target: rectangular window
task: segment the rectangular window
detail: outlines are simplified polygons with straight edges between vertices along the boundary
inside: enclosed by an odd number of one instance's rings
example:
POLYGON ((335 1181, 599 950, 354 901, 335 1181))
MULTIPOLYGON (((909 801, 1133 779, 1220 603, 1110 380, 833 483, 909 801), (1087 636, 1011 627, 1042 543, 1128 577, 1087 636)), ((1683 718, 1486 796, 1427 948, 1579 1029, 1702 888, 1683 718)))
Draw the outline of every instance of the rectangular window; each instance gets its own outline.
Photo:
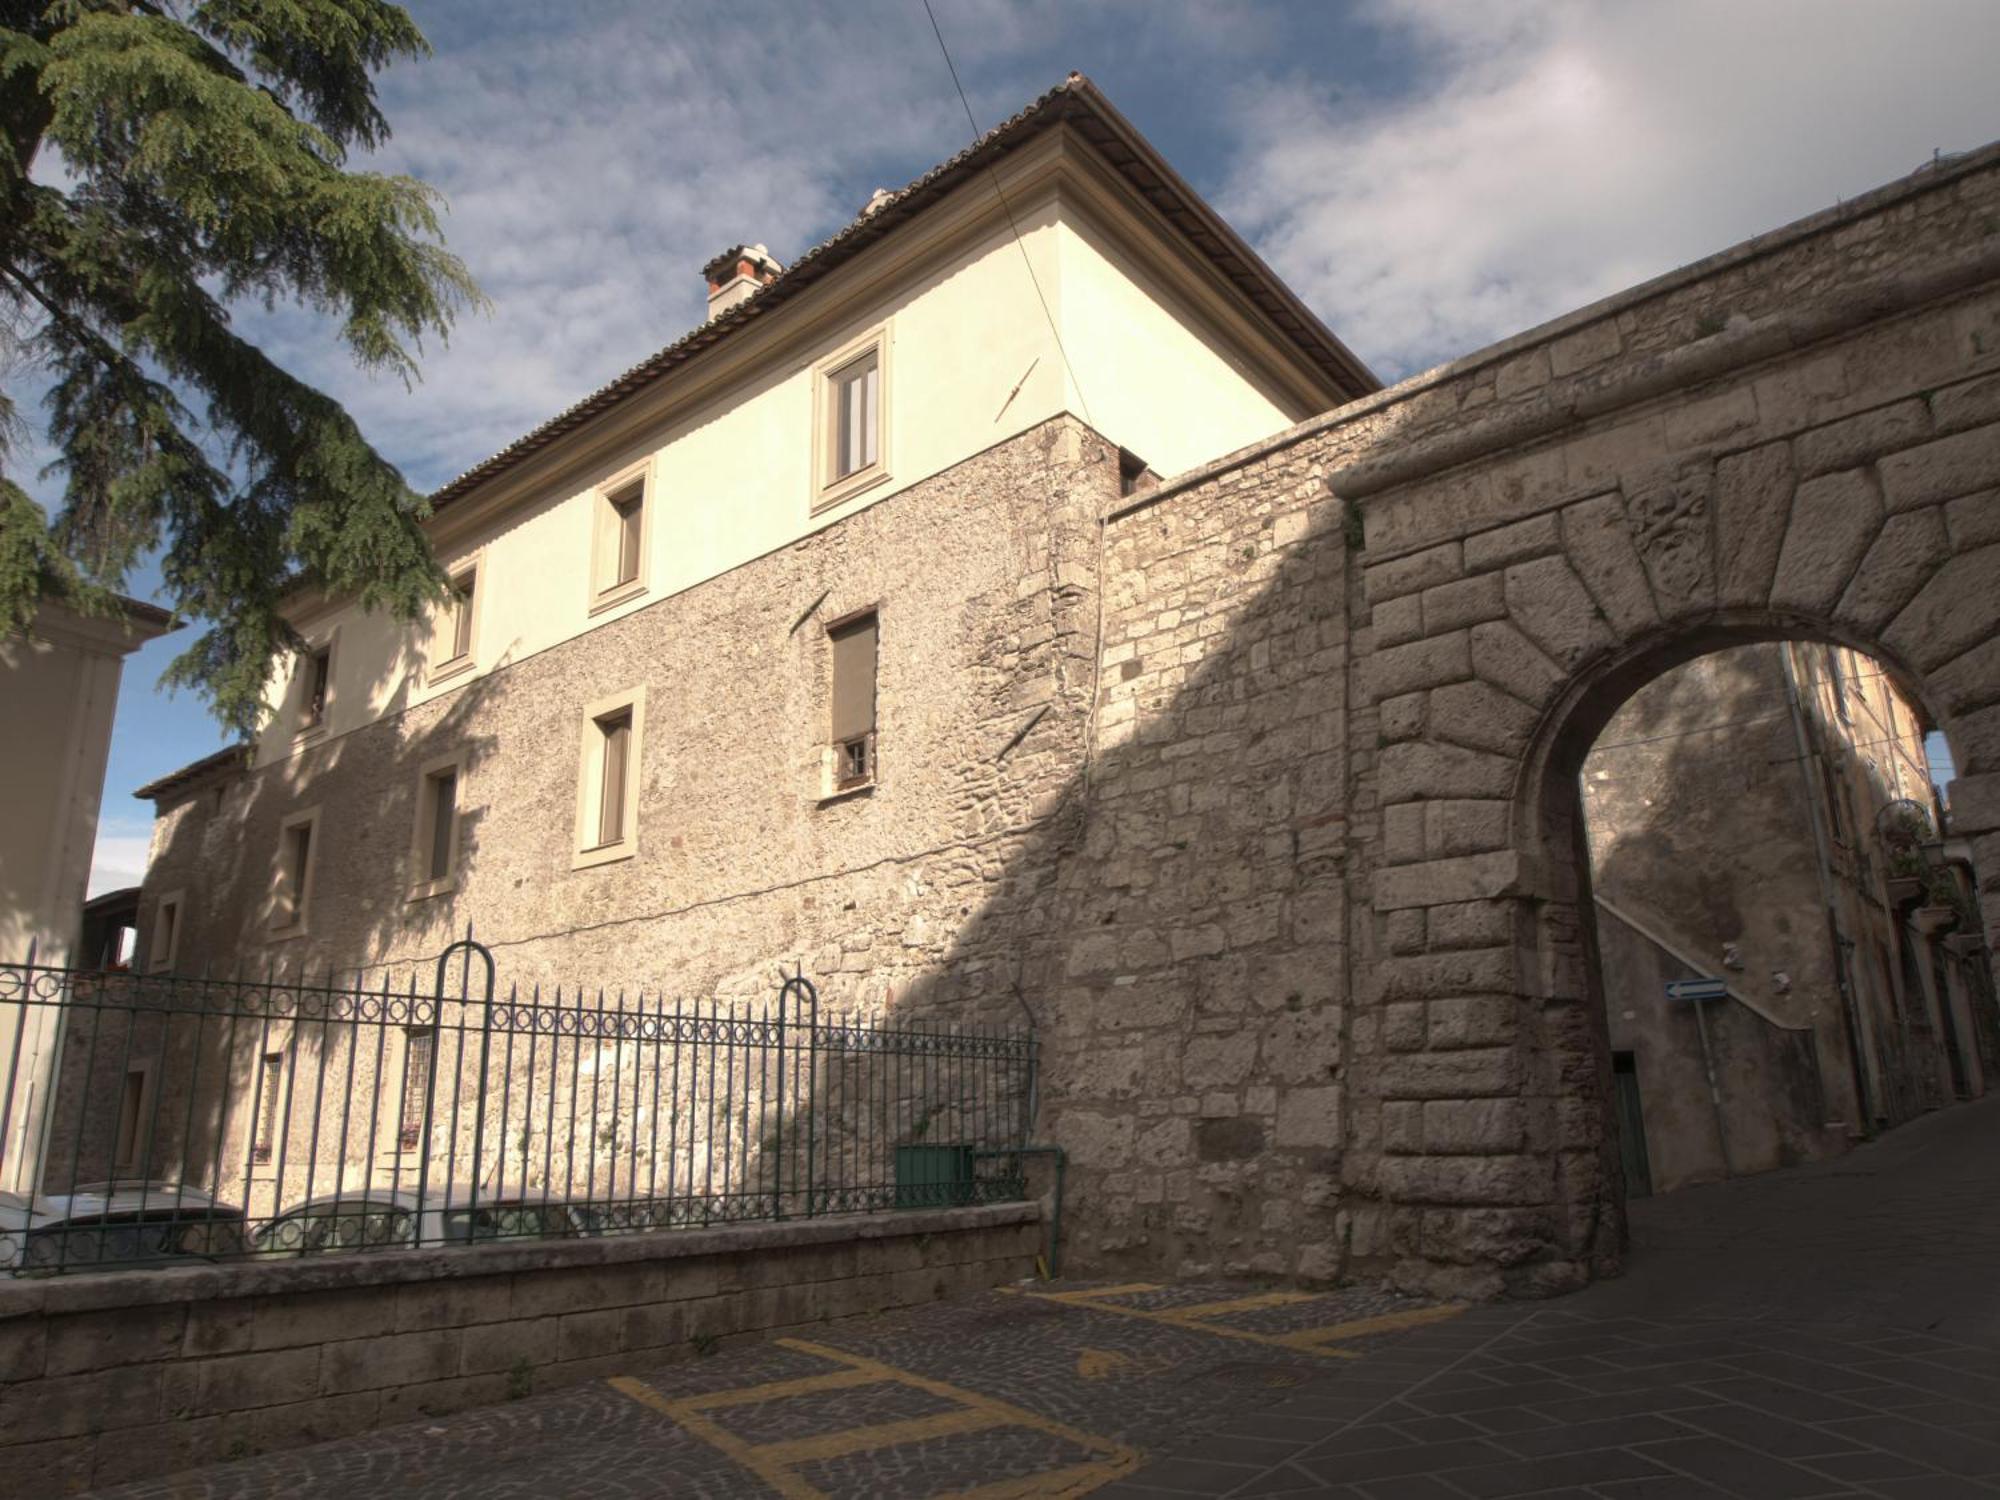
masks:
POLYGON ((648 469, 643 466, 608 480, 598 491, 592 571, 592 604, 599 607, 617 603, 644 591, 648 469))
POLYGON ((426 878, 433 881, 446 879, 452 873, 454 841, 456 826, 457 770, 454 766, 427 778, 429 834, 430 832, 426 878))
POLYGON ((310 898, 317 809, 287 818, 280 831, 280 841, 275 876, 271 927, 277 931, 296 931, 304 928, 310 898))
POLYGON ((149 1068, 136 1066, 127 1071, 122 1085, 115 1143, 114 1175, 128 1174, 138 1168, 146 1155, 150 1135, 146 1113, 149 1100, 148 1078, 149 1068))
POLYGON ((890 340, 885 326, 834 353, 816 368, 814 400, 816 407, 814 507, 833 505, 888 478, 890 340))
POLYGON ((602 863, 636 854, 639 782, 643 728, 643 688, 590 705, 585 711, 583 745, 579 776, 575 868, 602 863))
POLYGON ((876 685, 878 641, 878 616, 872 612, 834 626, 829 632, 832 649, 832 731, 835 790, 846 790, 873 781, 875 771, 876 685))
POLYGON ((423 1141, 426 1105, 431 1089, 431 1073, 435 1056, 435 1034, 433 1030, 412 1028, 406 1032, 405 1074, 399 1125, 399 1144, 404 1149, 414 1148, 423 1141))
POLYGON ((170 968, 176 960, 180 933, 183 898, 179 891, 161 896, 156 906, 149 951, 148 967, 156 971, 170 968))
POLYGON ((302 732, 323 726, 330 695, 332 649, 331 644, 312 649, 301 664, 302 691, 299 728, 302 732))
POLYGON ((450 616, 451 642, 449 660, 469 659, 472 653, 477 580, 477 568, 468 570, 454 578, 451 583, 450 616))
POLYGON ((877 463, 879 456, 880 364, 873 351, 831 375, 833 438, 833 468, 829 478, 837 482, 877 463))
POLYGON ((269 1163, 273 1158, 278 1131, 285 1059, 283 1052, 272 1052, 262 1056, 253 1159, 258 1164, 269 1163))
POLYGON ((600 846, 618 843, 624 836, 625 806, 632 732, 631 714, 628 710, 595 720, 601 739, 601 761, 596 844, 600 846))

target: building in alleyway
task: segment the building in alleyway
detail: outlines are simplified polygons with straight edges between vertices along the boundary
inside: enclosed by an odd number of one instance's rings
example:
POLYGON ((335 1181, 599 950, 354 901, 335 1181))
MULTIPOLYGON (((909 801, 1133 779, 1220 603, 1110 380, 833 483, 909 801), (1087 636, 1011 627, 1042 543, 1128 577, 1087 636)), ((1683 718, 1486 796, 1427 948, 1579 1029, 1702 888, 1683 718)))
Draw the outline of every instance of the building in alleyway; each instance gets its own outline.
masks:
MULTIPOLYGON (((1763 928, 1688 934, 1685 956, 1812 1035, 1822 1116, 1749 1146, 1779 1158, 1977 1086, 1968 1056, 1948 1087, 1954 984, 1863 909, 1875 884, 1922 875, 1907 918, 1972 951, 2000 930, 2000 149, 1971 153, 1384 391, 1086 82, 1074 79, 782 271, 762 247, 736 247, 708 268, 716 315, 702 328, 438 492, 431 534, 456 583, 452 604, 418 633, 334 599, 298 598, 307 652, 277 683, 260 743, 162 780, 139 950, 175 970, 399 976, 472 926, 512 983, 560 977, 695 996, 764 996, 794 962, 857 1013, 990 1026, 1034 1021, 1042 1058, 1032 1136, 1068 1151, 1067 1249, 1075 1269, 1324 1278, 1370 1272, 1461 1295, 1556 1292, 1617 1264, 1624 1222, 1614 1052, 1642 1053, 1605 1024, 1612 961, 1591 942, 1578 775, 1626 701, 1670 669, 1723 647, 1799 639, 1866 653, 1955 749, 1952 820, 1884 853, 1868 843, 1873 791, 1841 807, 1855 897, 1836 950, 1881 1048, 1850 1068, 1840 1025, 1802 943, 1783 1011, 1763 928), (1915 965, 1923 1009, 1890 1006, 1898 963, 1915 965)), ((254 1089, 318 1045, 305 1027, 237 1072, 254 1089)), ((1826 923, 1810 842, 1795 927, 1826 923)), ((1992 999, 1959 986, 1976 1037, 1992 999)), ((399 1025, 382 1067, 426 1043, 399 1025)))
POLYGON ((1864 1135, 1981 1089, 1981 1037, 1924 980, 1942 944, 1916 924, 1915 898, 1898 880, 1912 822, 1939 827, 1918 709, 1879 664, 1847 648, 1773 641, 1700 657, 1645 686, 1611 718, 1583 765, 1582 786, 1608 1037, 1628 1192, 1639 1194, 1785 1166, 1839 1152, 1864 1135), (1669 998, 1669 982, 1720 978, 1729 988, 1720 1002, 1669 998))

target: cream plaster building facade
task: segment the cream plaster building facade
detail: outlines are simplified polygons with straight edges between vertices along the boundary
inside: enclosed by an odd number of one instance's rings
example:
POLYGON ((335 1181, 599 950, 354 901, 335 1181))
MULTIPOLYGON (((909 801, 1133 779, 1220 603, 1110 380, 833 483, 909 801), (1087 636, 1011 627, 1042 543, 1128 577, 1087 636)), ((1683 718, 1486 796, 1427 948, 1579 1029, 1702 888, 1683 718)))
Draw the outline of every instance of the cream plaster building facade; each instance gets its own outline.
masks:
MULTIPOLYGON (((7 814, 0 822, 0 953, 11 963, 91 964, 97 955, 77 953, 123 658, 171 627, 167 613, 136 600, 124 600, 120 617, 86 616, 56 601, 44 602, 28 632, 0 637, 0 707, 9 729, 0 738, 0 778, 7 814)), ((0 1058, 19 1059, 0 1086, 0 1190, 16 1190, 34 1179, 53 1059, 59 1041, 52 1016, 0 1003, 0 1058)))

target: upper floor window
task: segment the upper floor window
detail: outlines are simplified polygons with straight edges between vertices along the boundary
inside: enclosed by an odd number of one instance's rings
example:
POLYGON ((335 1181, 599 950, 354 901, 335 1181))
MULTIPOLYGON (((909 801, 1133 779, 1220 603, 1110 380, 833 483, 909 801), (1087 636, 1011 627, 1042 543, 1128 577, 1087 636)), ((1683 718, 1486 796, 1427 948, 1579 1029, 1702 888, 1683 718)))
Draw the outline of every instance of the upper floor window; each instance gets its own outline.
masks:
POLYGON ((331 698, 333 645, 330 641, 312 648, 301 658, 298 669, 299 697, 298 732, 304 733, 324 727, 331 698))
POLYGON ((889 426, 887 401, 889 341, 885 330, 878 329, 825 361, 816 370, 817 433, 815 438, 816 506, 831 505, 888 477, 886 458, 889 426))
POLYGON ((598 487, 595 508, 592 577, 592 607, 602 609, 644 592, 650 463, 619 473, 598 487))
POLYGON ((450 575, 447 597, 440 614, 434 648, 434 663, 429 674, 432 681, 468 669, 474 664, 479 600, 480 569, 475 563, 459 568, 450 575))
POLYGON ((640 688, 595 703, 586 708, 579 780, 576 847, 572 865, 579 868, 628 857, 637 852, 638 791, 644 708, 644 689, 640 688))
POLYGON ((833 787, 837 793, 873 782, 876 762, 876 691, 878 616, 872 611, 836 624, 829 631, 832 654, 832 723, 833 787))
POLYGON ((416 814, 412 835, 410 900, 422 899, 452 889, 457 885, 459 858, 459 813, 464 781, 464 752, 430 761, 419 772, 416 791, 416 814))
POLYGON ((177 960, 184 903, 183 892, 175 891, 161 896, 156 905, 150 940, 148 967, 156 971, 171 968, 177 960))
POLYGON ((270 927, 275 935, 287 936, 303 932, 306 926, 312 888, 318 808, 289 815, 281 826, 274 880, 270 927))

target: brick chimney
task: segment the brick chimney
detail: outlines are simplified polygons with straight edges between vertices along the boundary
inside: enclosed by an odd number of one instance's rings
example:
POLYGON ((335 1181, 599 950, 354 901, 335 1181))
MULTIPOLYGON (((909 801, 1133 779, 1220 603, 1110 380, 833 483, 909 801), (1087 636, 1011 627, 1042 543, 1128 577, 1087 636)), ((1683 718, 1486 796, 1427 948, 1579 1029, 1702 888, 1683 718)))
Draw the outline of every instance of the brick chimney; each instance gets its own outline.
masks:
POLYGON ((762 244, 751 246, 738 245, 721 252, 703 267, 708 293, 708 319, 712 321, 724 312, 746 300, 762 287, 771 283, 785 269, 762 244))

